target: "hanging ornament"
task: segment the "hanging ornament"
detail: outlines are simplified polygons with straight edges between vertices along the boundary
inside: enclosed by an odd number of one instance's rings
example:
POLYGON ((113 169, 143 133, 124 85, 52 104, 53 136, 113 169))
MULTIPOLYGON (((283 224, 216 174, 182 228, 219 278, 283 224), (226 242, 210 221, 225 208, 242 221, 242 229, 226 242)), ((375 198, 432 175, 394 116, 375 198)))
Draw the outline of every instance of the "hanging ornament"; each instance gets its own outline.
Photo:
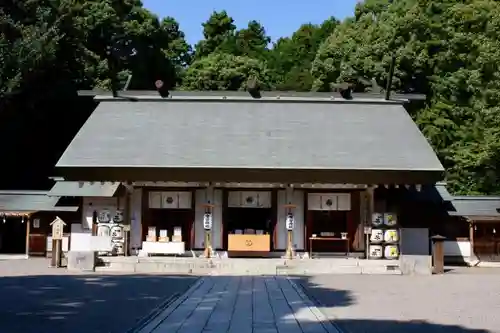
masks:
POLYGON ((25 224, 24 223, 24 216, 22 216, 21 223, 25 224))
POLYGON ((4 213, 3 218, 3 223, 6 223, 6 217, 4 213))

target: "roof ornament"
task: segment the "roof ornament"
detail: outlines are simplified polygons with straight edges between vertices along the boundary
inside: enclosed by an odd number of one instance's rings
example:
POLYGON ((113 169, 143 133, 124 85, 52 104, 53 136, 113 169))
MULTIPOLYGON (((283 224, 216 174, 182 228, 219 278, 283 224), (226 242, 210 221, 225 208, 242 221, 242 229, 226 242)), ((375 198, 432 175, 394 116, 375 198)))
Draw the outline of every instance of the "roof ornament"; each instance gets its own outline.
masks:
POLYGON ((346 82, 342 82, 344 83, 333 84, 332 87, 335 91, 339 92, 342 98, 346 100, 352 100, 353 98, 352 94, 354 86, 354 84, 346 82))
MULTIPOLYGON (((110 44, 106 46, 106 57, 110 75, 112 96, 115 98, 125 99, 129 101, 136 101, 139 99, 131 97, 119 95, 118 90, 118 73, 120 66, 120 62, 129 58, 137 55, 137 49, 134 48, 130 39, 126 35, 115 34, 111 36, 110 44)), ((129 74, 123 90, 127 90, 131 80, 132 76, 129 74)))
POLYGON ((385 94, 385 100, 390 100, 391 94, 391 89, 394 73, 396 61, 396 57, 394 53, 392 56, 392 57, 389 70, 387 84, 385 94))
POLYGON ((262 97, 260 91, 260 86, 258 78, 255 76, 253 75, 249 77, 247 84, 247 90, 251 97, 258 99, 262 97))
POLYGON ((157 90, 159 94, 162 98, 166 98, 170 96, 170 92, 169 92, 168 88, 162 80, 156 80, 155 83, 156 90, 157 90))

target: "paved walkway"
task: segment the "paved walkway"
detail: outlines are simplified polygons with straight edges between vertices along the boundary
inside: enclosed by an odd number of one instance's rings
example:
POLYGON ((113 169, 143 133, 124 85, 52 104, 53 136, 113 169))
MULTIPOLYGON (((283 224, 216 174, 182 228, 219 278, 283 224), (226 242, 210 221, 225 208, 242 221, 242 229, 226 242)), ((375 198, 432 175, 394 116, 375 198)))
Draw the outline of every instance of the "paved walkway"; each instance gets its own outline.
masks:
POLYGON ((218 277, 202 277, 193 287, 146 326, 139 333, 300 333, 315 333, 338 332, 335 328, 318 310, 302 291, 299 287, 285 277, 218 277))

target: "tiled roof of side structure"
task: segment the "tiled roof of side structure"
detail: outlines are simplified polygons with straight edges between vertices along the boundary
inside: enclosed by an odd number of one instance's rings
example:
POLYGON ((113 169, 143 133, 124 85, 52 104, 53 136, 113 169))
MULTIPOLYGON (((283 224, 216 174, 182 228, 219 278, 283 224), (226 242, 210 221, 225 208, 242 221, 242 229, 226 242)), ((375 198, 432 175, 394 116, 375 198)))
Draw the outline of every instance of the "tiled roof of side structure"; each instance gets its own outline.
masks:
POLYGON ((50 196, 57 196, 92 197, 113 197, 118 189, 121 183, 112 183, 108 182, 102 183, 98 182, 91 184, 88 183, 80 185, 80 183, 75 181, 57 181, 48 194, 50 196))
POLYGON ((239 168, 367 170, 444 171, 442 166, 431 147, 401 104, 395 103, 337 103, 319 102, 313 103, 282 101, 185 101, 125 101, 102 101, 71 143, 57 164, 58 167, 94 167, 239 168))
POLYGON ((460 216, 491 217, 495 217, 500 219, 500 197, 496 196, 454 196, 452 202, 454 210, 449 212, 450 215, 460 216))
POLYGON ((59 197, 48 197, 46 191, 29 192, 21 193, 24 191, 1 191, 0 196, 0 212, 26 212, 49 211, 77 211, 79 207, 57 206, 59 197))

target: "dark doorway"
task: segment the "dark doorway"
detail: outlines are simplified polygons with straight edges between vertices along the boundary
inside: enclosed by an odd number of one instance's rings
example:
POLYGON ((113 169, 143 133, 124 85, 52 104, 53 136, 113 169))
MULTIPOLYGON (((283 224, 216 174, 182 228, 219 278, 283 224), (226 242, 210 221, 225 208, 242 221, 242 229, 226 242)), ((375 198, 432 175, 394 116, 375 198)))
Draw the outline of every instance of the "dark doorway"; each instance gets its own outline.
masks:
POLYGON ((145 227, 143 234, 143 240, 145 240, 148 233, 148 227, 156 227, 157 238, 159 235, 161 230, 167 230, 169 240, 172 241, 173 232, 175 227, 182 227, 182 240, 185 244, 187 249, 191 249, 191 232, 193 220, 193 213, 191 209, 149 209, 149 223, 145 227))
POLYGON ((23 219, 20 217, 1 217, 0 220, 0 254, 26 254, 26 245, 27 219, 23 219))
MULTIPOLYGON (((348 226, 347 211, 307 211, 312 221, 312 228, 309 237, 316 235, 316 237, 323 237, 341 239, 341 234, 348 232, 348 226)), ((345 241, 326 241, 315 241, 313 247, 314 252, 335 252, 346 253, 346 245, 345 241)))
POLYGON ((480 260, 485 261, 489 261, 500 262, 500 223, 496 222, 487 221, 482 223, 475 223, 474 226, 473 244, 474 248, 474 254, 477 255, 480 260))
POLYGON ((225 215, 226 232, 224 236, 226 240, 228 234, 235 234, 239 229, 243 234, 246 231, 252 233, 261 233, 271 235, 271 249, 275 248, 272 235, 274 234, 273 211, 271 208, 235 208, 231 207, 226 209, 226 217, 225 215))

